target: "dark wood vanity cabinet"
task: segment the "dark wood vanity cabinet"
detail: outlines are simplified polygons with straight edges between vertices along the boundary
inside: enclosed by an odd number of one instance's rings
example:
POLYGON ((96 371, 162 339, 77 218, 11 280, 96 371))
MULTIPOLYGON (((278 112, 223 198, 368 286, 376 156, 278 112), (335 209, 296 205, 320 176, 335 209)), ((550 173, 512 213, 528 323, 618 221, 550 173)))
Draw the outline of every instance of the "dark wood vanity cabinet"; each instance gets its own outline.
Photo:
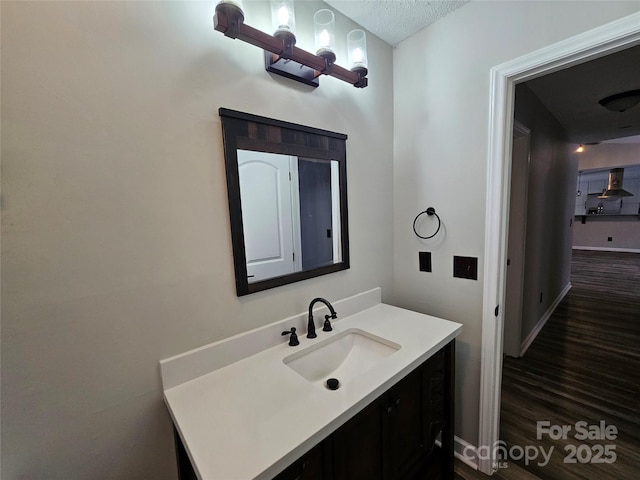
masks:
POLYGON ((322 476, 290 476, 290 470, 297 462, 275 478, 275 480, 304 479, 351 480, 356 479, 379 480, 407 480, 430 478, 424 476, 424 471, 435 472, 443 480, 453 479, 453 443, 454 341, 452 341, 360 412, 311 451, 321 451, 324 458, 316 463, 322 476), (434 448, 436 437, 441 433, 441 453, 436 460, 441 463, 436 467, 428 470, 434 448))
POLYGON ((417 466, 428 451, 426 423, 423 418, 425 405, 423 397, 423 369, 419 368, 411 373, 334 433, 329 439, 332 448, 334 480, 347 480, 357 478, 377 480, 409 478, 411 471, 417 466))
POLYGON ((389 460, 390 474, 385 478, 399 479, 409 477, 413 469, 420 464, 420 460, 427 454, 432 444, 429 440, 428 429, 429 422, 425 416, 428 399, 424 397, 425 370, 424 366, 411 373, 390 390, 389 395, 387 413, 389 417, 389 460))
POLYGON ((322 480, 330 478, 329 472, 331 467, 328 463, 330 457, 327 451, 328 446, 326 441, 316 446, 288 467, 276 477, 279 480, 322 480))
POLYGON ((331 462, 333 476, 328 478, 335 480, 360 479, 381 480, 386 478, 384 452, 389 446, 385 435, 387 427, 386 399, 384 395, 373 402, 329 437, 326 442, 330 445, 331 462))
MULTIPOLYGON (((453 480, 454 452, 454 374, 455 340, 452 341, 406 376, 333 433, 276 476, 274 480, 429 480, 437 478, 444 480, 453 480), (438 455, 433 455, 437 435, 441 435, 441 447, 438 455)), ((188 459, 176 434, 180 480, 195 478, 188 459)))

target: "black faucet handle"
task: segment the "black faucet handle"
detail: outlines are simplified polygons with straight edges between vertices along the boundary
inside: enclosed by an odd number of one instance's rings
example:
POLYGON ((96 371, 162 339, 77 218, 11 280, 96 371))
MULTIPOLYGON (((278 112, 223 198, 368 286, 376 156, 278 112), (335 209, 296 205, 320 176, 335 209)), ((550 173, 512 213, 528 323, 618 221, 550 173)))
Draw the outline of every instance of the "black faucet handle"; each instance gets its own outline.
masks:
POLYGON ((290 335, 289 342, 289 346, 295 346, 299 345, 299 341, 296 332, 296 328, 291 326, 291 330, 282 332, 282 336, 286 335, 290 335))
POLYGON ((338 317, 335 315, 325 315, 325 321, 323 327, 323 331, 327 332, 333 330, 330 321, 330 319, 334 319, 338 317))

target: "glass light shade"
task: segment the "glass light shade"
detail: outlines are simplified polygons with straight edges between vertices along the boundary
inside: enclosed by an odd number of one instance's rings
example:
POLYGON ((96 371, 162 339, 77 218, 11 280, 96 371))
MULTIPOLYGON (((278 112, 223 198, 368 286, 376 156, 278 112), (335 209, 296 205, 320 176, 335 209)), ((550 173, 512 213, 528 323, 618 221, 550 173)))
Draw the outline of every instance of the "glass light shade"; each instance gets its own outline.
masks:
POLYGON ((221 0, 217 3, 220 4, 229 4, 234 5, 240 8, 241 9, 243 9, 243 0, 221 0))
POLYGON ((348 60, 351 70, 362 69, 367 69, 368 65, 367 59, 366 38, 365 31, 357 29, 359 30, 353 30, 348 33, 347 38, 348 60))
POLYGON ((243 8, 244 10, 243 4, 243 0, 220 0, 217 5, 236 7, 241 11, 239 12, 243 14, 243 8))
POLYGON ((321 9, 314 14, 314 33, 316 50, 316 54, 321 56, 326 55, 333 55, 335 50, 335 17, 333 11, 326 9, 321 9))
POLYGON ((295 14, 293 0, 270 0, 271 8, 271 12, 272 24, 275 31, 274 35, 281 33, 288 33, 295 34, 295 14))

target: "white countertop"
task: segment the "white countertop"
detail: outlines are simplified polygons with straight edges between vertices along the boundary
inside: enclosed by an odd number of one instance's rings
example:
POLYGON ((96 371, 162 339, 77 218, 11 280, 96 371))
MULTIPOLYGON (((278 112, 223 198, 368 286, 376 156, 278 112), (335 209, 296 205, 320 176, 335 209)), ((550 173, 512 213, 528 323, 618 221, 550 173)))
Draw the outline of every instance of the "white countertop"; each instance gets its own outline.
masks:
MULTIPOLYGON (((380 303, 357 313, 333 322, 334 332, 324 332, 319 327, 316 339, 306 339, 304 332, 299 332, 300 346, 288 346, 288 337, 282 337, 282 343, 165 390, 165 401, 198 477, 203 480, 240 480, 272 478, 339 427, 387 389, 457 336, 462 328, 460 324, 380 303), (309 382, 282 362, 285 357, 349 328, 358 328, 399 344, 401 348, 356 379, 333 391, 309 382)), ((321 323, 322 316, 316 315, 316 324, 321 323)))

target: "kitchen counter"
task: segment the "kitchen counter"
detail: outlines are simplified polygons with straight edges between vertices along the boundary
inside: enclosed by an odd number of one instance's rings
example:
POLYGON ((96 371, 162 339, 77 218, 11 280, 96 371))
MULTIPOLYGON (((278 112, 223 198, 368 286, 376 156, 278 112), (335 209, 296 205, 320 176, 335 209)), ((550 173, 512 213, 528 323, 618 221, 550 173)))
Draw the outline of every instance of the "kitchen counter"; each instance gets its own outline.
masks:
MULTIPOLYGON (((165 379, 173 361, 186 361, 190 353, 162 361, 165 402, 198 478, 207 480, 270 479, 347 421, 373 400, 457 336, 462 328, 460 324, 384 304, 378 303, 359 312, 333 322, 334 332, 317 331, 318 337, 310 340, 299 330, 300 346, 288 346, 288 337, 281 337, 281 343, 229 363, 208 361, 214 369, 181 382, 165 379), (333 391, 308 381, 282 362, 285 357, 350 328, 357 328, 399 344, 401 348, 355 379, 333 391)), ((284 321, 270 328, 288 330, 293 323, 284 321)), ((321 324, 322 315, 316 315, 316 325, 321 324)), ((204 347, 193 352, 202 357, 204 347)), ((242 335, 232 340, 242 343, 242 335)), ((199 365, 200 371, 207 368, 199 365)))

